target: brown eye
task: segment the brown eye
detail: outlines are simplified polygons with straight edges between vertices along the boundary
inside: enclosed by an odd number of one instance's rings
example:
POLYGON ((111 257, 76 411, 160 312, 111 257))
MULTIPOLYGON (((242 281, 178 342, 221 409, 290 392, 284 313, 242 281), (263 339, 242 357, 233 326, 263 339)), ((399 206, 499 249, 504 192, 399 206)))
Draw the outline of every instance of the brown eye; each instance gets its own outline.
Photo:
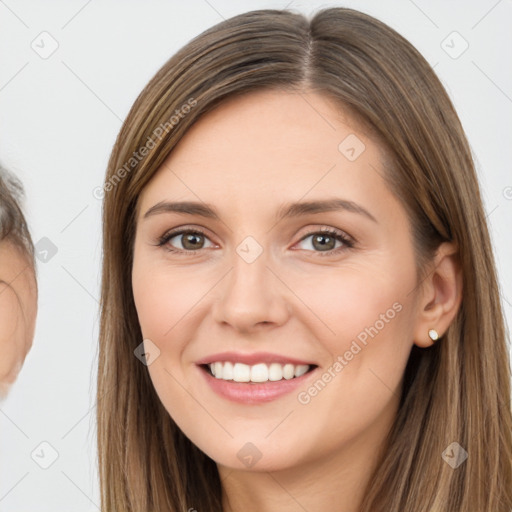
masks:
POLYGON ((311 250, 321 256, 326 256, 335 254, 341 251, 345 250, 354 246, 354 244, 350 238, 346 235, 333 229, 327 229, 323 230, 312 232, 301 239, 300 244, 311 238, 311 242, 301 249, 311 250), (340 245, 336 247, 338 241, 340 245))
POLYGON ((205 248, 205 242, 210 240, 203 232, 196 230, 182 230, 172 232, 165 235, 160 239, 158 245, 163 246, 168 250, 172 252, 195 252, 201 249, 205 248))

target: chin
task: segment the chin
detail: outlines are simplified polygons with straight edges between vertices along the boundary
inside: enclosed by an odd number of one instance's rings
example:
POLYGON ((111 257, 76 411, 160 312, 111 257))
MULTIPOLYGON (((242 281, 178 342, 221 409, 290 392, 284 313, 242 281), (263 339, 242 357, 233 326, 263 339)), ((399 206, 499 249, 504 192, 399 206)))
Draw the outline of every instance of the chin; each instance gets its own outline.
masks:
MULTIPOLYGON (((217 440, 212 442, 194 443, 202 451, 219 465, 235 470, 262 472, 286 470, 300 463, 300 455, 294 447, 283 443, 282 438, 276 438, 273 443, 264 437, 268 435, 267 431, 259 436, 251 435, 249 440, 248 436, 227 440, 221 443, 217 440), (289 454, 293 453, 293 457, 289 454)), ((296 446, 300 446, 300 440, 296 446)))

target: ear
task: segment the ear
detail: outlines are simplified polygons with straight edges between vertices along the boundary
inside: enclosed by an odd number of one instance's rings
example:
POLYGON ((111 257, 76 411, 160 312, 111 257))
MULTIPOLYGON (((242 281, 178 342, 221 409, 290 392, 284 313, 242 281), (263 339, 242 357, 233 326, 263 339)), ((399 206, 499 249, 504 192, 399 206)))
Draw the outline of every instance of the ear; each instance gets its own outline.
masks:
POLYGON ((414 342, 417 346, 425 348, 436 343, 429 336, 429 329, 436 329, 440 339, 444 334, 455 317, 462 301, 462 274, 458 257, 458 249, 453 243, 445 242, 440 245, 432 264, 432 269, 426 278, 422 283, 420 296, 417 308, 417 317, 414 332, 414 342))

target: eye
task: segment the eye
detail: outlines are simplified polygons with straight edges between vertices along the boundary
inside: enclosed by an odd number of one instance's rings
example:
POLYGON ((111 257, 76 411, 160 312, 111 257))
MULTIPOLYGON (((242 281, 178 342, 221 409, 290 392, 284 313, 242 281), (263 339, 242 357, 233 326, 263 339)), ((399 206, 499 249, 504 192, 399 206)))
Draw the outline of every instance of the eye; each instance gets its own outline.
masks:
POLYGON ((302 243, 311 238, 310 242, 306 243, 306 250, 312 249, 319 256, 331 256, 354 246, 354 241, 342 232, 331 228, 327 228, 315 231, 314 231, 303 237, 299 243, 302 243), (336 242, 341 242, 341 247, 336 248, 336 242))
POLYGON ((204 241, 209 240, 204 232, 196 228, 197 229, 185 229, 175 230, 167 233, 160 238, 157 245, 160 246, 165 247, 168 251, 180 253, 195 252, 204 248, 204 241), (173 239, 177 239, 181 247, 175 248, 171 242, 173 239))
MULTIPOLYGON (((312 231, 301 239, 299 243, 303 243, 311 237, 311 241, 305 245, 310 247, 303 247, 299 249, 312 250, 317 256, 331 256, 347 249, 354 247, 355 243, 352 238, 340 231, 333 228, 323 228, 319 230, 312 231), (342 245, 336 248, 336 242, 342 245)), ((157 245, 164 248, 169 252, 187 254, 198 252, 205 248, 205 241, 211 242, 209 248, 214 246, 204 232, 197 228, 192 229, 178 228, 167 233, 158 239, 157 245), (175 247, 176 242, 182 247, 175 247), (178 241, 172 242, 175 238, 178 241)))

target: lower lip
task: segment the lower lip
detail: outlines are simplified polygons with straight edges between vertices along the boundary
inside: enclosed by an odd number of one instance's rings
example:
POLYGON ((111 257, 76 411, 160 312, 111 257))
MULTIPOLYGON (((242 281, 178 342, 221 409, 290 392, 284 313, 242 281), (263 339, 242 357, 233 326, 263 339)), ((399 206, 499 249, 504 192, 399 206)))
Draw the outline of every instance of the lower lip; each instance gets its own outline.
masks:
POLYGON ((275 400, 282 396, 292 392, 304 384, 307 379, 315 372, 317 368, 311 370, 302 376, 287 380, 285 379, 278 381, 269 381, 262 383, 242 383, 214 378, 204 367, 198 366, 200 372, 214 392, 223 397, 235 402, 247 404, 256 404, 268 402, 275 400))

